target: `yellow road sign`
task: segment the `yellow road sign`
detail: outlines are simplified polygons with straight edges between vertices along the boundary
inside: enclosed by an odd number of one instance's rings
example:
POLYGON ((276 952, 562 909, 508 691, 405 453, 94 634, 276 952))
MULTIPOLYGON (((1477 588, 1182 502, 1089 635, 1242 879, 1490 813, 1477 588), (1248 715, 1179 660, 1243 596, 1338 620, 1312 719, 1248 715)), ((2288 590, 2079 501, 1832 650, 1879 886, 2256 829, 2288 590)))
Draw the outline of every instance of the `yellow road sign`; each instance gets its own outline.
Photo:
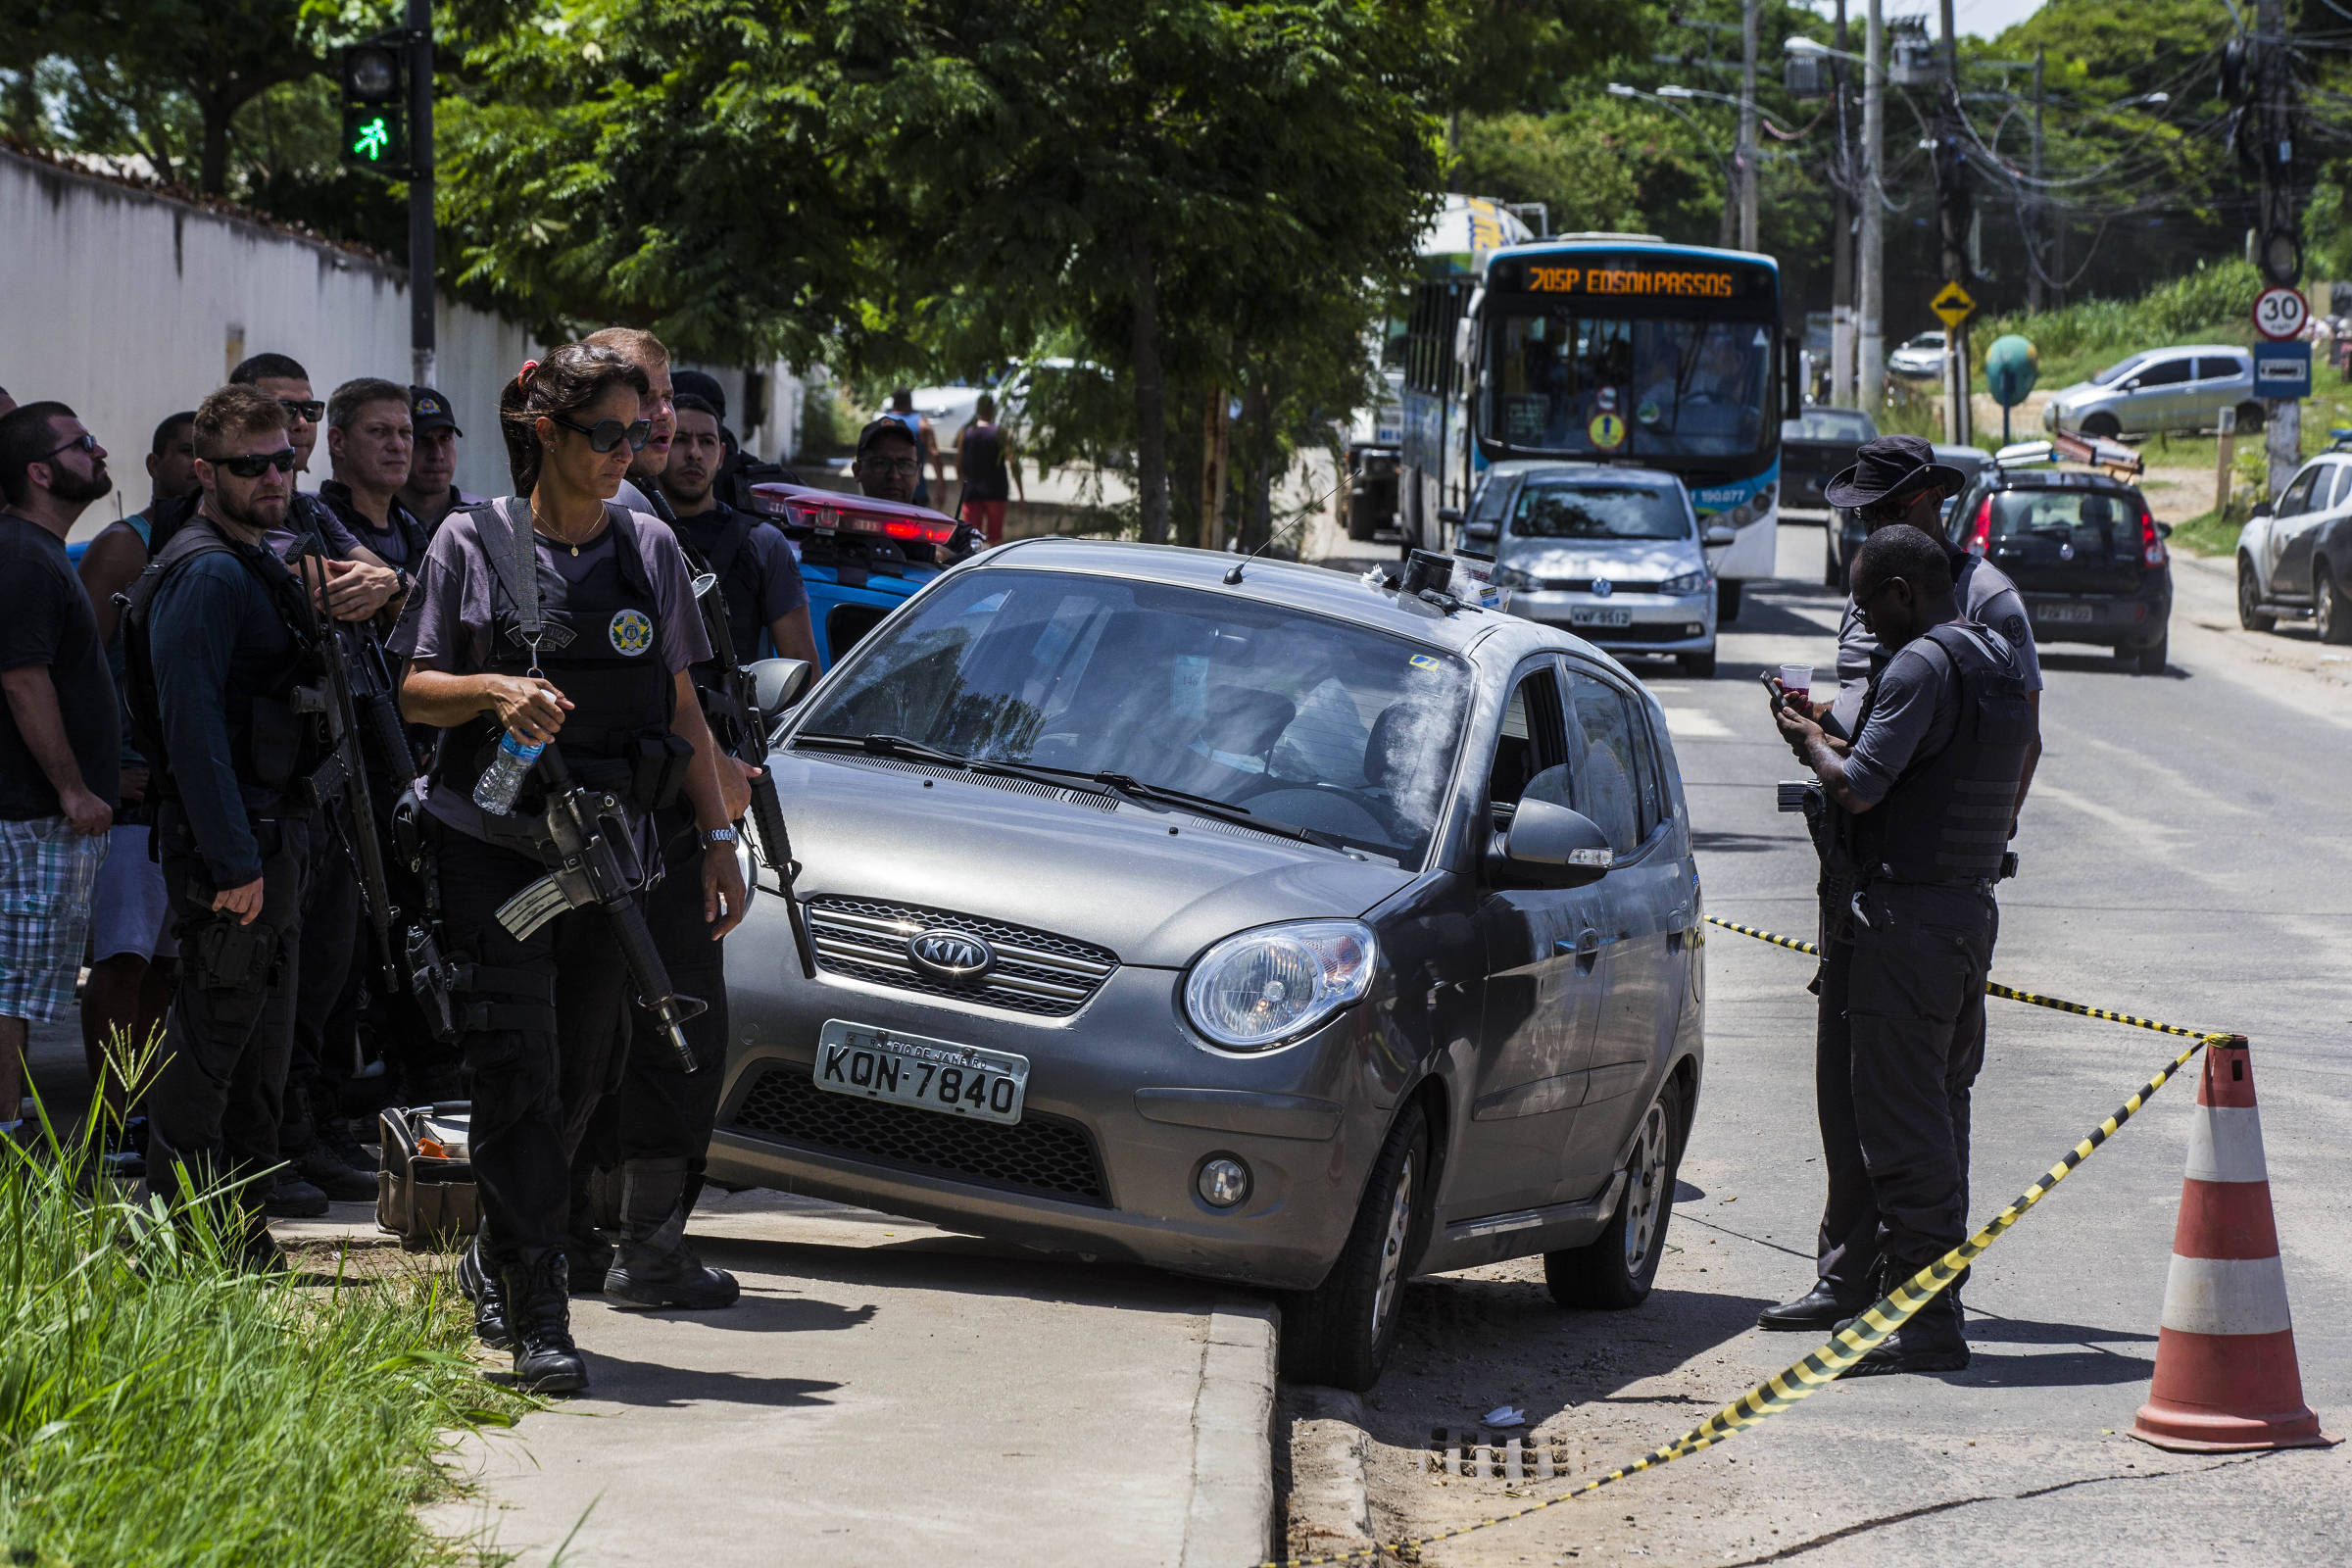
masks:
POLYGON ((1955 328, 1976 310, 1976 303, 1958 281, 1948 281, 1931 301, 1931 308, 1948 328, 1955 328))

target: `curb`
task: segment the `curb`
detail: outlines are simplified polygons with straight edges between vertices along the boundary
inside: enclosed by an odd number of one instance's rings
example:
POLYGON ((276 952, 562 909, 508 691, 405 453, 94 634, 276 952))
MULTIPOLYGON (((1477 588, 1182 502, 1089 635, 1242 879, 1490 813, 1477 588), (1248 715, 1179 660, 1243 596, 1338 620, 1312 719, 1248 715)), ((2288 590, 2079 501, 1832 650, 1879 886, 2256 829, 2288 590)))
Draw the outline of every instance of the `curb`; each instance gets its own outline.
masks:
POLYGON ((1276 1309, 1268 1302, 1233 1302, 1210 1310, 1193 1420, 1194 1445, 1191 1489, 1180 1568, 1226 1568, 1265 1560, 1270 1554, 1274 1529, 1273 1422, 1278 1336, 1276 1309))

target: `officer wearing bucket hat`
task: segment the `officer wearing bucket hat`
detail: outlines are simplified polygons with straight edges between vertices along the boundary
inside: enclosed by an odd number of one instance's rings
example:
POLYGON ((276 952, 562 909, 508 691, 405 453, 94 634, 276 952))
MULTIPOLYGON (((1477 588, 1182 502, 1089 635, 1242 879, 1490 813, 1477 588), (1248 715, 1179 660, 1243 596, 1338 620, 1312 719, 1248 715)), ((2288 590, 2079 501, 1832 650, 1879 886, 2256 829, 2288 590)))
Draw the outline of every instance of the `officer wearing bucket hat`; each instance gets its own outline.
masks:
MULTIPOLYGON (((1816 1088, 1829 1192, 1818 1243, 1816 1286, 1802 1296, 1760 1312, 1762 1328, 1792 1331, 1827 1328, 1874 1298, 1881 1260, 1877 1237, 1878 1215, 1855 1123, 1846 991, 1854 931, 1855 869, 1834 851, 1839 813, 1832 808, 1821 821, 1822 870, 1817 887, 1824 964, 1814 986, 1821 999, 1817 1032, 1816 1088)), ((1905 522, 1941 543, 1940 510, 1967 482, 1959 469, 1935 461, 1932 446, 1919 436, 1889 434, 1863 444, 1854 465, 1837 474, 1824 491, 1833 506, 1854 508, 1870 534, 1905 522)), ((2011 815, 2021 811, 2040 751, 2037 709, 2043 682, 2025 609, 2010 579, 1983 558, 1944 543, 1959 619, 1991 628, 2013 649, 2034 725, 2011 815)), ((1833 749, 1843 750, 1860 732, 1873 680, 1890 658, 1849 594, 1838 630, 1838 692, 1830 702, 1800 705, 1803 715, 1817 722, 1833 749)))

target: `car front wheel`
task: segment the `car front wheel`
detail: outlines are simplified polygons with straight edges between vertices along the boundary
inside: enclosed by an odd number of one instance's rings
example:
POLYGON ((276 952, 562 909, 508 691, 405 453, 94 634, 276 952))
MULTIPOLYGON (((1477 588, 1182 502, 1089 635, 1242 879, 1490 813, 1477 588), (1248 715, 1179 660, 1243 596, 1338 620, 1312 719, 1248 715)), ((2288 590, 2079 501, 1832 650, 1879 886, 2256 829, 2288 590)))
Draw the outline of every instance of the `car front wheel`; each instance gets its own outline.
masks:
POLYGON ((2085 417, 2081 426, 2082 433, 2087 437, 2099 439, 2114 439, 2121 434, 2120 422, 2112 414, 2098 413, 2085 417))
POLYGON ((1718 619, 1720 623, 1729 623, 1737 620, 1740 606, 1741 584, 1740 580, 1718 579, 1718 619))
POLYGON ((1643 1119, 1628 1162, 1626 1190, 1610 1224, 1593 1243, 1582 1248, 1552 1251, 1544 1255, 1546 1283, 1555 1301, 1569 1308, 1626 1309, 1641 1304, 1649 1294, 1662 1256, 1681 1156, 1686 1115, 1681 1083, 1670 1077, 1643 1119))
POLYGON ((2237 612, 2241 628, 2268 633, 2276 626, 2276 615, 2261 611, 2262 598, 2260 584, 2250 559, 2242 555, 2237 560, 2237 612))
POLYGON ((2328 564, 2321 563, 2316 565, 2314 575, 2314 620, 2321 642, 2338 645, 2352 643, 2352 607, 2347 605, 2328 564))
POLYGON ((1405 1281, 1426 1235, 1434 1189, 1427 1119, 1418 1102, 1407 1106, 1385 1141, 1342 1253, 1321 1287, 1287 1297, 1283 1306, 1282 1360, 1284 1374, 1294 1380, 1360 1392, 1375 1384, 1396 1343, 1405 1281))

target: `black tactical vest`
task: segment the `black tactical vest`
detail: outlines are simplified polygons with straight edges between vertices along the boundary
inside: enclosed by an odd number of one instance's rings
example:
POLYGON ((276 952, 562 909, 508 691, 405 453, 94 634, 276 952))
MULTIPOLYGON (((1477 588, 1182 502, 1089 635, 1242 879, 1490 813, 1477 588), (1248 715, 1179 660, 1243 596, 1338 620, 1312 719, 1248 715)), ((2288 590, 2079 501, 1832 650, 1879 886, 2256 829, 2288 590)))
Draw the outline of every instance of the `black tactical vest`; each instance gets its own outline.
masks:
MULTIPOLYGON (((1849 818, 1854 859, 1866 872, 1905 883, 1998 879, 2017 795, 2037 724, 2017 657, 1991 633, 1973 634, 1950 622, 1926 631, 1924 638, 1943 654, 1950 678, 1958 682, 1954 728, 1948 744, 1935 755, 1915 758, 1874 809, 1849 818), (1989 651, 1980 634, 2003 652, 1989 651)), ((1878 676, 1873 676, 1864 721, 1878 699, 1878 676)))
POLYGON ((312 622, 299 582, 285 564, 264 548, 233 543, 200 513, 183 519, 128 590, 122 624, 126 685, 124 697, 131 715, 134 745, 148 760, 159 801, 174 796, 172 765, 166 747, 150 644, 153 600, 167 579, 198 555, 231 554, 264 588, 301 656, 273 669, 266 682, 257 685, 231 665, 223 695, 224 720, 230 744, 232 765, 240 782, 281 792, 324 762, 329 748, 318 718, 296 713, 291 703, 295 687, 323 673, 312 638, 312 622))
MULTIPOLYGON (((545 541, 532 540, 542 622, 535 666, 574 705, 564 718, 557 741, 571 773, 593 788, 635 794, 637 783, 670 749, 673 684, 662 662, 660 607, 640 554, 636 529, 626 509, 607 504, 610 544, 582 581, 568 583, 548 560, 545 541)), ((507 522, 493 504, 471 509, 492 569, 490 655, 485 673, 526 675, 535 664, 517 598, 507 578, 507 522)), ((435 780, 468 796, 495 754, 504 729, 487 713, 441 732, 432 772, 435 780)), ((518 811, 536 811, 541 805, 537 790, 526 784, 518 811)), ((515 507, 517 524, 529 530, 527 508, 515 507)))
MULTIPOLYGON (((766 629, 760 615, 763 586, 759 577, 757 557, 750 547, 754 529, 768 525, 758 518, 722 506, 718 511, 723 522, 707 554, 698 551, 690 541, 685 526, 673 525, 693 568, 716 575, 728 629, 737 660, 747 662, 757 658, 760 641, 766 629)), ((698 666, 698 677, 707 672, 698 666)))

